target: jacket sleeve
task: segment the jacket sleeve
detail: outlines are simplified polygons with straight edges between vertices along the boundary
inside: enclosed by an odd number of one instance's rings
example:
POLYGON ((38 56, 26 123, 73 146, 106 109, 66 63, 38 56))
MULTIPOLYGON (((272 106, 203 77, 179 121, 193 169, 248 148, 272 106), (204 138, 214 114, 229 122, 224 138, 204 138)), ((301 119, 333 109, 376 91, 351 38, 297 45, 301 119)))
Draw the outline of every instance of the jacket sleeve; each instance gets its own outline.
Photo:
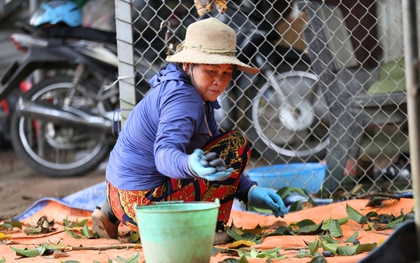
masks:
POLYGON ((158 171, 164 175, 176 179, 182 179, 195 178, 188 167, 188 162, 189 154, 196 148, 200 148, 207 142, 209 137, 208 132, 205 126, 201 124, 205 115, 203 103, 197 92, 189 91, 188 86, 179 85, 179 88, 171 89, 172 93, 167 95, 160 101, 159 114, 159 121, 154 144, 155 164, 158 171))
POLYGON ((253 185, 257 185, 258 187, 258 183, 254 181, 253 182, 250 178, 243 174, 241 174, 239 183, 237 191, 235 197, 237 198, 241 201, 245 203, 248 203, 248 193, 250 189, 253 185))

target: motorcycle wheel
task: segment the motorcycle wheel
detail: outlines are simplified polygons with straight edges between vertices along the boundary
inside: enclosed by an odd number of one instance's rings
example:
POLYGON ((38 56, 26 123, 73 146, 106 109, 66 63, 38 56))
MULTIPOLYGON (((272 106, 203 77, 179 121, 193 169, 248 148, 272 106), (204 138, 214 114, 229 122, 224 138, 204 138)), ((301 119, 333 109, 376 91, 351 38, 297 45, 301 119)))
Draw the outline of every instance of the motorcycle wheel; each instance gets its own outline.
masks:
MULTIPOLYGON (((102 161, 107 157, 111 149, 110 136, 104 132, 93 131, 76 125, 66 124, 57 124, 48 120, 26 117, 15 114, 12 118, 11 135, 11 139, 14 150, 31 171, 50 177, 64 177, 81 176, 97 168, 102 161)), ((27 100, 48 102, 58 106, 63 105, 66 98, 72 86, 72 77, 68 76, 56 76, 49 79, 42 80, 23 95, 23 99, 27 100)), ((98 87, 90 82, 83 80, 78 85, 70 106, 73 107, 94 112, 112 111, 113 107, 109 101, 98 101, 94 99, 97 95, 98 87)))
POLYGON ((328 109, 323 102, 321 91, 318 87, 317 83, 318 79, 314 74, 304 71, 287 71, 275 76, 278 87, 273 87, 269 82, 263 83, 263 88, 256 93, 253 99, 251 108, 248 110, 247 115, 252 121, 252 125, 253 129, 248 133, 249 138, 254 140, 253 146, 264 158, 272 163, 281 163, 298 162, 319 161, 325 156, 326 148, 329 142, 328 129, 329 125, 328 114, 328 109))

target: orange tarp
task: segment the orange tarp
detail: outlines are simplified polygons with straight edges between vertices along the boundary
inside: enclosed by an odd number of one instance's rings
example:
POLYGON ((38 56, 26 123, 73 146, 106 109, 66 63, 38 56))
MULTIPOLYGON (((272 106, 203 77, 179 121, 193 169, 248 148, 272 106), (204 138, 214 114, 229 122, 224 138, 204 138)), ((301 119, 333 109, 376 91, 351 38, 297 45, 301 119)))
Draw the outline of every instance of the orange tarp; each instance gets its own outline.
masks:
MULTIPOLYGON (((69 221, 80 221, 90 217, 91 212, 70 208, 61 204, 51 201, 42 210, 21 222, 25 224, 35 224, 40 217, 46 215, 50 221, 54 220, 57 231, 49 234, 37 236, 28 236, 23 232, 14 230, 5 234, 11 235, 13 243, 0 245, 0 259, 4 256, 7 262, 12 262, 19 258, 10 248, 10 246, 18 248, 32 248, 36 245, 49 242, 56 243, 61 240, 65 245, 76 248, 67 252, 69 257, 54 259, 48 259, 39 257, 19 259, 19 262, 57 262, 69 260, 76 260, 82 262, 106 262, 110 259, 114 261, 117 257, 128 258, 136 252, 140 253, 140 262, 144 262, 143 251, 141 247, 131 243, 125 243, 120 240, 98 239, 76 239, 64 232, 62 223, 66 216, 69 221), (121 249, 99 249, 113 245, 121 245, 121 249), (92 249, 80 250, 80 247, 92 247, 92 249)), ((371 211, 375 211, 379 214, 387 214, 400 215, 401 211, 406 215, 414 206, 414 199, 402 199, 391 201, 385 201, 383 207, 372 208, 366 206, 368 200, 353 200, 316 207, 288 214, 283 218, 277 218, 273 216, 266 216, 248 212, 232 211, 230 222, 240 229, 253 229, 258 226, 265 227, 280 224, 291 224, 306 219, 310 219, 317 223, 329 219, 339 219, 347 216, 346 208, 347 204, 364 215, 371 211)), ((294 257, 299 250, 306 247, 304 241, 311 242, 315 240, 315 236, 300 236, 272 236, 265 238, 261 244, 254 246, 258 249, 268 249, 280 246, 282 255, 287 255, 288 259, 274 262, 310 262, 309 258, 298 258, 294 257)), ((362 244, 375 242, 379 244, 388 238, 393 230, 375 231, 365 231, 363 226, 351 220, 342 226, 344 240, 357 230, 359 231, 358 238, 362 244)), ((345 263, 355 262, 367 256, 367 252, 352 256, 338 256, 327 258, 327 262, 336 263, 345 263)), ((218 253, 212 257, 210 263, 217 263, 230 256, 218 253)), ((266 259, 255 259, 249 258, 248 262, 266 262, 266 259)), ((121 234, 129 228, 120 227, 121 234)), ((228 243, 220 247, 228 247, 228 243)))

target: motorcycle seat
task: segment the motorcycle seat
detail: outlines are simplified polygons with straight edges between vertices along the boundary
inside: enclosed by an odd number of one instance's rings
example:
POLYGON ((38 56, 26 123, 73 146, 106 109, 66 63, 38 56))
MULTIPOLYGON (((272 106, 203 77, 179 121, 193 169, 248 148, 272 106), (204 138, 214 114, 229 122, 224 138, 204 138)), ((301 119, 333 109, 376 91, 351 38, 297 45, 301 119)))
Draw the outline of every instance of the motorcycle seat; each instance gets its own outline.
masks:
POLYGON ((41 37, 45 37, 65 39, 80 39, 93 41, 116 45, 116 32, 105 31, 93 28, 83 27, 72 27, 61 25, 54 25, 50 27, 35 27, 25 22, 19 21, 15 24, 25 32, 41 37))

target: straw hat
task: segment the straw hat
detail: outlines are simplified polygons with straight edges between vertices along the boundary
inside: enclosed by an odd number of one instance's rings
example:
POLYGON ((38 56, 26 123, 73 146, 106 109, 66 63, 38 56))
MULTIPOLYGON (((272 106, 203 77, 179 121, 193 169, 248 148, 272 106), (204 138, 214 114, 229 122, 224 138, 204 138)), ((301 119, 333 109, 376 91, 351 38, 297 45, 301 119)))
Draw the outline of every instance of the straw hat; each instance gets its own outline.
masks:
POLYGON ((215 18, 209 18, 195 22, 188 26, 185 39, 177 48, 177 52, 173 55, 166 58, 168 62, 201 64, 232 64, 237 66, 237 69, 254 75, 260 71, 258 69, 247 65, 239 60, 235 57, 236 51, 236 34, 234 30, 222 22, 215 18))

